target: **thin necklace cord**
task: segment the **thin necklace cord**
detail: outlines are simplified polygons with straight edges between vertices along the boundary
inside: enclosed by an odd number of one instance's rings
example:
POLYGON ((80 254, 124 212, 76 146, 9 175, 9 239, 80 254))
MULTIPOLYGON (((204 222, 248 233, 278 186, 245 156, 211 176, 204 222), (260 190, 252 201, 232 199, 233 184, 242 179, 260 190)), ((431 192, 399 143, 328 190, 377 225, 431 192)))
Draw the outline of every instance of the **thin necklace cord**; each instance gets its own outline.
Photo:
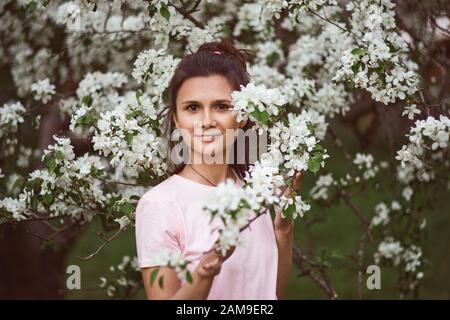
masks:
MULTIPOLYGON (((214 186, 217 187, 217 184, 216 184, 212 182, 201 174, 196 170, 194 168, 191 164, 188 165, 199 175, 209 183, 214 186)), ((230 177, 229 176, 229 165, 227 168, 227 173, 226 178, 230 177)))

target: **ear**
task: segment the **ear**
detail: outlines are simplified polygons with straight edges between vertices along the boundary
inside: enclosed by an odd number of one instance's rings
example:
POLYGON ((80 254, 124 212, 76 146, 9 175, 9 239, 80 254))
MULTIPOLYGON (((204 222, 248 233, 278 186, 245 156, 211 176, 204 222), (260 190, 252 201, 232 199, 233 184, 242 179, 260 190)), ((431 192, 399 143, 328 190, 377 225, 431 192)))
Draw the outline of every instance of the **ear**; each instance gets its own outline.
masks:
POLYGON ((249 119, 245 120, 242 120, 239 124, 239 128, 242 128, 247 124, 248 120, 249 119))
POLYGON ((179 124, 177 120, 176 114, 174 111, 172 114, 172 118, 175 124, 175 127, 178 129, 179 128, 179 124))

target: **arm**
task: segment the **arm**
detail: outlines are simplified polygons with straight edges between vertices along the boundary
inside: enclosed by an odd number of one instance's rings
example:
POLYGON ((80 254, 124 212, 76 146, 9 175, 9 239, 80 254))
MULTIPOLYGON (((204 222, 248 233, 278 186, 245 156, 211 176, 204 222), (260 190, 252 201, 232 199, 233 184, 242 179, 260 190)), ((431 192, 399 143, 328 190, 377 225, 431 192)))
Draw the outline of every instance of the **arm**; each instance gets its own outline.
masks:
POLYGON ((207 298, 209 294, 215 276, 219 274, 223 263, 234 251, 235 247, 232 247, 224 258, 213 251, 207 254, 202 258, 197 267, 192 273, 192 283, 186 282, 182 285, 174 269, 167 267, 161 267, 157 277, 151 286, 150 279, 151 272, 160 267, 151 267, 141 269, 147 299, 163 300, 167 299, 180 300, 203 300, 207 298), (159 278, 163 277, 163 289, 159 285, 159 278))
POLYGON ((213 282, 213 277, 201 277, 196 269, 192 274, 193 281, 190 283, 186 282, 181 287, 181 282, 178 278, 176 272, 172 268, 164 267, 159 271, 158 276, 152 286, 150 283, 150 275, 153 270, 159 267, 143 268, 142 273, 147 299, 166 300, 164 299, 183 300, 202 300, 207 298, 213 282), (163 288, 160 287, 158 283, 160 277, 163 277, 164 281, 163 288))
MULTIPOLYGON (((292 219, 286 219, 281 216, 281 211, 279 208, 275 208, 276 215, 274 223, 275 234, 278 250, 278 262, 277 285, 276 292, 278 299, 283 299, 288 282, 292 266, 293 250, 293 238, 294 224, 292 219)), ((301 178, 303 176, 303 172, 298 172, 295 176, 293 186, 295 190, 300 190, 301 178)), ((288 187, 284 195, 288 195, 293 191, 288 187)))
POLYGON ((288 282, 292 266, 292 259, 293 237, 293 224, 292 220, 288 220, 289 224, 288 224, 282 228, 275 228, 275 235, 277 243, 278 249, 278 262, 277 285, 276 292, 278 299, 283 299, 288 282))

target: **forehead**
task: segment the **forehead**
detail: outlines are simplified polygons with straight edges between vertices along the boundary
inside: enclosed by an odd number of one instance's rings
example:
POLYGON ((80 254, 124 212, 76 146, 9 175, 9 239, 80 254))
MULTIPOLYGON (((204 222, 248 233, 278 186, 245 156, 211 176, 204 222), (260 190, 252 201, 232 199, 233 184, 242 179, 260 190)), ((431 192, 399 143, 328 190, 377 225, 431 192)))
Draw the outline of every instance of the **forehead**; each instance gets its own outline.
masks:
POLYGON ((187 100, 206 101, 218 99, 231 99, 231 94, 234 90, 227 79, 227 78, 221 75, 213 75, 205 77, 202 76, 189 78, 183 82, 178 92, 177 99, 180 102, 187 100))

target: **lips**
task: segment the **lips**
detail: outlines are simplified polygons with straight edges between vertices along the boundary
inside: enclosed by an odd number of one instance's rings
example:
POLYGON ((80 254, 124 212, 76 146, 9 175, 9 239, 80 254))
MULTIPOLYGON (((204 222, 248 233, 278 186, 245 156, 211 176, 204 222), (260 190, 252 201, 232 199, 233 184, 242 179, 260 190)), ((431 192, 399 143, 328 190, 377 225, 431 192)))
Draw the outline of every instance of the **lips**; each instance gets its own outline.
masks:
POLYGON ((223 134, 207 134, 203 135, 196 135, 196 137, 202 138, 200 139, 204 142, 210 142, 214 141, 217 137, 221 136, 223 134))

